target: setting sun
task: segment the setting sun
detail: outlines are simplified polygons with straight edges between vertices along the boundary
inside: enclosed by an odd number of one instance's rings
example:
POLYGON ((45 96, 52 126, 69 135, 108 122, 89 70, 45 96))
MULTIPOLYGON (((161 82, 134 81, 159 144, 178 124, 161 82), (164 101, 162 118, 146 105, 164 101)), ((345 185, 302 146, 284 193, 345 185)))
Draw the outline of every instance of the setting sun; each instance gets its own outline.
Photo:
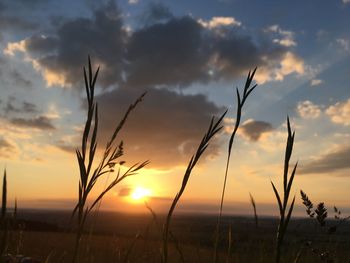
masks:
POLYGON ((132 193, 131 194, 131 198, 134 200, 143 200, 148 197, 149 197, 151 193, 150 189, 148 189, 141 187, 136 187, 132 193))

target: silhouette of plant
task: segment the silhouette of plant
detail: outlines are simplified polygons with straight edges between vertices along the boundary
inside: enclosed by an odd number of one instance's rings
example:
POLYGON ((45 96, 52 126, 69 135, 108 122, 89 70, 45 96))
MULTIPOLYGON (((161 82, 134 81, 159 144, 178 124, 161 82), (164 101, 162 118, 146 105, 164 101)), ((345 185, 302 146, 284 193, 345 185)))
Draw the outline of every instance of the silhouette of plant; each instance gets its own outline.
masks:
POLYGON ((90 57, 88 58, 88 74, 84 66, 84 77, 88 108, 85 126, 83 133, 82 140, 81 150, 76 149, 77 160, 79 165, 80 175, 78 197, 78 201, 73 211, 72 218, 77 214, 77 223, 76 238, 73 262, 78 262, 78 257, 81 237, 83 233, 85 223, 88 215, 91 211, 113 187, 128 177, 134 174, 149 163, 149 161, 133 164, 132 167, 121 169, 125 162, 117 160, 124 154, 123 147, 123 140, 118 144, 115 143, 118 134, 122 128, 131 112, 142 100, 145 95, 145 92, 130 106, 119 123, 116 127, 103 152, 102 157, 97 166, 93 169, 94 160, 98 142, 98 106, 95 100, 95 85, 99 71, 99 67, 93 75, 90 57), (87 201, 90 194, 98 180, 105 174, 115 172, 116 167, 118 167, 115 177, 103 191, 96 198, 91 205, 87 205, 87 201))
POLYGON ((281 199, 280 195, 277 190, 273 182, 271 180, 271 184, 277 200, 280 214, 279 227, 278 225, 276 248, 276 254, 275 261, 276 263, 280 262, 281 248, 292 213, 295 201, 295 195, 288 209, 288 203, 290 192, 298 163, 296 163, 289 179, 288 178, 289 163, 293 148, 295 132, 292 133, 289 118, 287 118, 287 123, 288 135, 285 153, 284 169, 283 178, 283 199, 281 199))

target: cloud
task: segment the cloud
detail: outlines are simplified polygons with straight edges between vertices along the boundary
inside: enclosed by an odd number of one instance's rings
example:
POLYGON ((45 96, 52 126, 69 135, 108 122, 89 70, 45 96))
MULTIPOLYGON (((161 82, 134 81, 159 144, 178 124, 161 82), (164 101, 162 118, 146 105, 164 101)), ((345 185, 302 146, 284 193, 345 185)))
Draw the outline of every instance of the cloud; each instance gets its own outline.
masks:
POLYGON ((10 158, 13 154, 15 151, 16 153, 16 147, 11 143, 7 140, 1 137, 0 138, 0 157, 6 158, 10 158))
POLYGON ((151 26, 137 31, 133 33, 128 42, 128 54, 127 59, 130 63, 129 70, 128 85, 133 87, 138 86, 168 85, 179 86, 185 86, 197 80, 204 80, 208 77, 207 70, 208 56, 202 46, 202 28, 196 21, 189 17, 184 17, 180 18, 175 18, 170 20, 166 23, 155 24, 151 26))
POLYGON ((2 138, 0 138, 0 147, 1 149, 11 147, 11 144, 4 139, 2 138))
POLYGON ((152 2, 147 5, 147 6, 145 10, 140 17, 140 20, 142 27, 149 26, 156 23, 156 22, 165 21, 169 20, 169 19, 173 18, 173 15, 169 8, 163 4, 159 2, 155 3, 156 2, 152 2))
POLYGON ((60 142, 56 144, 56 148, 57 147, 63 151, 68 153, 75 154, 76 149, 80 148, 79 147, 77 144, 77 146, 67 145, 62 142, 60 142))
POLYGON ((10 77, 13 81, 16 86, 25 87, 27 88, 32 86, 32 82, 24 77, 20 72, 16 70, 12 70, 10 73, 10 77))
POLYGON ((336 43, 342 48, 346 51, 350 51, 350 41, 346 39, 341 38, 337 38, 339 39, 336 39, 336 43))
MULTIPOLYGON (((95 63, 101 66, 100 84, 105 88, 111 85, 133 87, 145 87, 149 86, 185 88, 194 83, 207 83, 219 80, 231 81, 236 78, 246 74, 248 70, 258 66, 257 80, 261 83, 268 81, 281 81, 287 75, 295 73, 299 75, 304 74, 304 60, 289 50, 287 46, 274 43, 273 39, 261 39, 251 36, 248 31, 241 27, 237 30, 232 29, 232 24, 237 26, 240 22, 231 17, 215 17, 208 21, 197 19, 191 16, 175 17, 165 6, 158 4, 151 5, 146 13, 147 19, 153 21, 128 31, 123 23, 123 16, 113 1, 94 10, 91 18, 76 18, 65 21, 56 25, 56 29, 50 33, 34 35, 22 41, 9 43, 4 51, 9 57, 18 51, 25 52, 27 60, 32 62, 33 66, 41 72, 48 85, 73 86, 80 87, 82 66, 86 63, 86 57, 89 53, 93 58, 95 63), (217 28, 223 26, 228 29, 218 32, 217 28)), ((277 33, 287 35, 287 31, 278 28, 277 33)))
POLYGON ((55 129, 55 128, 50 119, 44 116, 40 116, 32 118, 25 119, 27 118, 14 118, 10 119, 10 121, 13 125, 23 127, 32 128, 42 130, 51 130, 55 129))
POLYGON ((347 101, 343 102, 338 102, 334 105, 331 106, 326 109, 326 114, 331 118, 332 122, 339 124, 341 124, 345 126, 349 126, 350 124, 350 97, 347 101))
POLYGON ((22 41, 14 42, 9 42, 6 47, 3 51, 3 53, 10 56, 14 56, 16 51, 25 52, 26 52, 26 40, 20 40, 22 41))
POLYGON ((138 4, 139 2, 139 0, 128 0, 128 3, 131 4, 138 4))
POLYGON ((297 44, 294 38, 295 34, 294 32, 290 31, 284 30, 278 25, 273 25, 264 30, 267 32, 270 32, 276 34, 277 36, 277 37, 273 39, 273 42, 280 44, 282 46, 290 47, 294 46, 298 45, 297 44))
POLYGON ((3 109, 4 112, 7 116, 7 114, 18 113, 37 113, 38 111, 37 107, 35 104, 25 101, 26 100, 22 101, 18 106, 18 104, 15 97, 9 97, 6 103, 6 105, 3 109))
MULTIPOLYGON (((126 153, 125 160, 129 163, 151 159, 151 166, 159 168, 166 168, 186 164, 196 149, 204 133, 207 129, 212 116, 222 114, 224 110, 206 99, 205 95, 182 95, 166 89, 149 89, 147 94, 142 102, 131 115, 122 131, 119 138, 124 140, 126 153)), ((117 123, 121 118, 122 114, 133 101, 140 95, 140 91, 136 89, 119 89, 100 95, 98 99, 100 110, 100 121, 101 125, 100 134, 101 138, 109 138, 112 131, 117 123)), ((219 149, 217 143, 214 139, 206 154, 210 156, 214 156, 218 154, 219 149)), ((104 145, 103 141, 100 145, 104 145)))
POLYGON ((350 3, 350 0, 343 0, 341 1, 345 4, 350 3))
POLYGON ((198 21, 202 26, 206 28, 213 29, 218 27, 227 26, 241 26, 242 22, 238 21, 233 17, 212 17, 212 19, 208 21, 202 20, 204 19, 199 19, 198 21))
POLYGON ((12 159, 13 158, 18 154, 18 150, 17 146, 13 140, 6 139, 5 140, 4 136, 0 136, 0 157, 8 159, 12 159))
POLYGON ((103 74, 100 80, 103 85, 107 86, 122 80, 123 66, 123 57, 126 32, 123 28, 121 15, 114 2, 110 1, 99 9, 95 10, 93 18, 78 18, 69 20, 59 25, 55 35, 34 35, 23 42, 13 43, 9 43, 4 52, 12 56, 15 50, 25 52, 35 68, 41 72, 48 85, 58 85, 77 84, 81 79, 82 67, 85 63, 88 54, 91 55, 103 70, 103 74))
POLYGON ((305 74, 304 62, 302 59, 291 52, 286 52, 280 64, 280 68, 277 69, 275 73, 276 75, 275 79, 279 80, 283 80, 285 76, 293 73, 297 73, 301 75, 305 74))
POLYGON ((310 85, 313 86, 317 86, 323 83, 323 80, 319 79, 312 79, 310 85))
POLYGON ((131 188, 133 187, 125 187, 121 188, 118 192, 118 196, 122 197, 129 196, 131 193, 133 189, 131 188))
POLYGON ((315 119, 319 117, 321 113, 321 110, 319 106, 315 104, 314 104, 310 101, 306 100, 306 101, 299 102, 296 109, 298 113, 302 118, 307 119, 315 119))
POLYGON ((337 171, 350 168, 350 145, 346 145, 344 146, 340 146, 330 152, 324 154, 313 160, 300 165, 299 172, 302 174, 317 174, 317 173, 321 174, 337 172, 337 171))
POLYGON ((305 65, 304 60, 295 54, 289 51, 282 53, 282 57, 278 57, 277 63, 275 59, 271 61, 270 58, 264 57, 262 58, 266 63, 261 66, 258 71, 255 78, 257 82, 262 84, 271 80, 278 81, 283 81, 285 76, 289 75, 294 73, 298 75, 305 75, 305 65))
MULTIPOLYGON (((6 6, 3 2, 0 7, 0 28, 2 32, 6 30, 10 30, 23 31, 33 30, 38 28, 38 24, 34 22, 30 21, 23 17, 10 14, 9 10, 9 6, 6 6)), ((11 0, 10 3, 5 3, 7 4, 11 4, 11 0)))
POLYGON ((241 127, 241 130, 244 136, 246 136, 250 141, 254 141, 254 142, 259 140, 263 133, 271 132, 273 129, 273 128, 271 124, 263 121, 256 121, 251 119, 244 122, 241 127))

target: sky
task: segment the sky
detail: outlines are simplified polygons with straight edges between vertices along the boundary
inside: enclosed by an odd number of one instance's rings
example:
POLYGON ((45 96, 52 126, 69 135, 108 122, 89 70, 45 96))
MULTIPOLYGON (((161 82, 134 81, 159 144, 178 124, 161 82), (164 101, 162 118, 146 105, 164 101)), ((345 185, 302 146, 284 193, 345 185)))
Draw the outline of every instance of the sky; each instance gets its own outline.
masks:
MULTIPOLYGON (((258 85, 244 106, 241 125, 234 143, 225 196, 224 213, 241 214, 251 213, 249 193, 254 196, 259 214, 277 214, 275 197, 270 184, 271 179, 281 190, 285 144, 287 138, 286 119, 288 115, 296 135, 291 164, 299 162, 292 193, 297 199, 296 213, 303 214, 299 190, 306 192, 314 203, 323 202, 331 209, 335 205, 344 211, 350 212, 350 104, 350 0, 325 1, 179 0, 148 1, 144 0, 102 1, 0 0, 0 167, 7 170, 9 206, 17 198, 19 208, 71 209, 78 195, 79 168, 74 151, 80 148, 82 132, 86 116, 86 102, 83 78, 83 69, 90 54, 94 70, 100 67, 96 93, 99 109, 98 151, 102 148, 129 105, 146 90, 145 98, 130 115, 117 141, 123 140, 125 153, 121 158, 124 169, 135 163, 150 160, 150 164, 136 175, 126 179, 109 193, 103 201, 102 208, 115 211, 146 212, 144 200, 156 211, 164 212, 179 189, 187 164, 205 132, 212 116, 219 116, 228 108, 221 132, 215 137, 192 174, 178 208, 181 212, 217 213, 223 184, 229 137, 235 122, 236 101, 235 88, 242 90, 247 73, 257 67, 254 80, 258 85), (138 193, 144 193, 148 197, 137 199, 138 193)), ((112 173, 103 177, 91 196, 96 196, 116 174, 112 173)))

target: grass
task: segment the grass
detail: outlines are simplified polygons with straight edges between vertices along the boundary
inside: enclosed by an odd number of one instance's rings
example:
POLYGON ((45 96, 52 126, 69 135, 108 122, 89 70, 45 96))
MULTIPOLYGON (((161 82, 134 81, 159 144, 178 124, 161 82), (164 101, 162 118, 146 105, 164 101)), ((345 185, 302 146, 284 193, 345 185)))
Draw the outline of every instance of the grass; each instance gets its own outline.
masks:
POLYGON ((149 161, 134 164, 122 171, 122 167, 125 162, 118 159, 124 154, 123 147, 123 141, 116 143, 117 136, 124 125, 129 115, 142 100, 145 95, 145 93, 140 96, 134 103, 130 105, 120 122, 117 124, 111 137, 108 141, 102 154, 102 157, 94 169, 93 169, 98 143, 98 105, 95 99, 95 86, 99 71, 99 68, 93 73, 91 62, 89 56, 88 63, 88 71, 84 66, 84 77, 88 108, 86 120, 82 138, 81 150, 76 149, 76 154, 80 172, 79 188, 78 195, 78 201, 73 211, 72 218, 77 212, 77 221, 75 251, 72 263, 78 262, 79 258, 79 252, 81 236, 84 230, 86 219, 89 214, 107 193, 126 178, 135 174, 149 163, 149 161), (87 204, 87 201, 96 184, 103 175, 115 172, 116 167, 118 167, 115 177, 104 190, 97 195, 90 205, 87 204))
POLYGON ((249 193, 251 205, 252 205, 254 214, 255 226, 257 229, 258 227, 258 217, 256 208, 256 204, 254 199, 251 193, 249 193))
POLYGON ((295 195, 290 205, 288 204, 291 189, 296 171, 297 165, 299 163, 296 163, 291 174, 288 179, 289 162, 292 154, 294 141, 295 132, 291 130, 289 118, 288 116, 287 120, 287 124, 288 134, 286 147, 285 154, 284 166, 283 179, 283 194, 282 199, 272 180, 271 183, 272 187, 275 194, 279 209, 280 218, 277 233, 276 241, 275 262, 278 263, 280 262, 282 245, 287 229, 292 213, 295 201, 295 195))
POLYGON ((6 167, 4 171, 4 172, 2 188, 2 200, 1 217, 1 221, 4 221, 5 219, 7 207, 7 182, 6 167))
POLYGON ((252 71, 254 72, 249 72, 247 77, 243 91, 243 95, 242 97, 237 87, 236 91, 237 101, 237 107, 235 125, 232 133, 229 140, 227 158, 225 171, 224 180, 221 196, 219 212, 216 229, 214 245, 214 258, 213 262, 215 263, 217 262, 217 258, 219 238, 219 234, 221 222, 223 207, 226 188, 227 179, 228 175, 232 149, 233 143, 241 121, 242 110, 244 105, 246 101, 249 96, 257 86, 257 83, 251 87, 257 67, 252 71))
POLYGON ((1 211, 0 226, 2 230, 0 240, 1 238, 0 251, 0 257, 2 258, 4 255, 7 249, 8 245, 8 234, 9 230, 8 227, 8 223, 6 219, 7 205, 7 180, 6 169, 5 167, 4 171, 2 189, 2 204, 1 211))
POLYGON ((173 200, 167 215, 165 225, 164 224, 163 240, 162 263, 168 263, 168 248, 169 230, 172 216, 177 204, 181 197, 184 192, 192 171, 196 165, 202 155, 205 151, 209 145, 210 140, 222 129, 221 123, 223 119, 226 114, 226 111, 219 119, 214 122, 214 116, 210 123, 209 127, 207 131, 203 137, 199 145, 197 150, 190 160, 184 175, 180 189, 173 200))

